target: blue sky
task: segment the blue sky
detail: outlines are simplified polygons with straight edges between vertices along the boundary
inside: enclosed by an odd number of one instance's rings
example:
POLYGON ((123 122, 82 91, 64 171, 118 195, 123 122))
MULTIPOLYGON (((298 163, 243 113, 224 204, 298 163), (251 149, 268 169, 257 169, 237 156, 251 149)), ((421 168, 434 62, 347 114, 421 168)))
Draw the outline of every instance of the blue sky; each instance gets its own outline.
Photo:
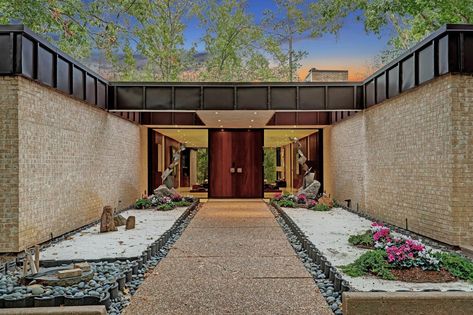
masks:
MULTIPOLYGON (((306 75, 308 70, 313 67, 321 69, 348 69, 350 74, 350 79, 363 79, 370 70, 367 67, 371 60, 386 47, 389 36, 389 32, 387 31, 380 35, 370 34, 366 33, 362 22, 356 20, 355 14, 347 18, 343 27, 337 36, 328 34, 320 38, 303 40, 295 43, 295 49, 304 50, 308 52, 308 56, 303 60, 301 69, 298 74, 303 78, 306 75)), ((187 28, 185 32, 186 41, 189 46, 193 43, 197 43, 197 49, 203 51, 202 45, 199 45, 199 41, 203 34, 201 29, 197 20, 193 19, 187 23, 187 28)), ((254 16, 256 20, 260 19, 265 10, 274 8, 274 2, 271 0, 249 0, 247 3, 249 12, 254 16)))

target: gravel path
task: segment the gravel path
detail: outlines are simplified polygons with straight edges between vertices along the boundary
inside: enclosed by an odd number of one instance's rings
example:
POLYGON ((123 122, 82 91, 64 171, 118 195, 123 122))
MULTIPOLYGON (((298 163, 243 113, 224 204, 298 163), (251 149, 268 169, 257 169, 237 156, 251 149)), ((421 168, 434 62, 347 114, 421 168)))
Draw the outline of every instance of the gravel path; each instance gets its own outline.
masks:
MULTIPOLYGON (((361 233, 370 229, 371 221, 368 220, 341 208, 337 208, 326 212, 319 212, 300 208, 296 209, 286 208, 282 208, 300 228, 309 239, 327 258, 334 267, 349 264, 368 250, 358 248, 353 246, 348 243, 348 236, 361 233)), ((459 281, 448 283, 411 283, 396 281, 383 280, 373 276, 351 277, 345 274, 339 270, 355 289, 362 291, 379 290, 391 291, 402 290, 409 290, 418 291, 426 289, 457 290, 473 291, 473 284, 463 281, 459 281)))
POLYGON ((231 202, 211 201, 203 206, 164 259, 144 282, 133 297, 130 305, 125 310, 125 314, 245 314, 253 313, 264 314, 332 314, 314 281, 294 252, 282 230, 267 207, 263 202, 251 202, 235 201, 231 202))
POLYGON ((186 209, 186 207, 180 207, 170 211, 156 211, 151 209, 137 210, 128 210, 120 213, 123 217, 136 216, 136 225, 135 229, 129 230, 125 230, 125 226, 119 226, 118 231, 105 233, 99 233, 100 227, 99 223, 87 229, 77 233, 65 240, 53 245, 41 252, 41 259, 43 260, 96 259, 124 257, 133 257, 140 256, 153 241, 158 239, 164 232, 170 228, 179 217, 186 209))

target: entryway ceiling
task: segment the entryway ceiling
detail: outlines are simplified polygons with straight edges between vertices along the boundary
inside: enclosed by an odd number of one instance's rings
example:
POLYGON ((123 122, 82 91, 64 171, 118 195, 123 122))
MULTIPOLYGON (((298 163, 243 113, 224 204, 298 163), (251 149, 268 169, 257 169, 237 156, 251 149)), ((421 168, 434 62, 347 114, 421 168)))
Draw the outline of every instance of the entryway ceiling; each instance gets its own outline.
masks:
POLYGON ((199 148, 203 148, 208 146, 208 129, 154 129, 158 132, 177 141, 181 143, 185 143, 187 147, 199 148))
POLYGON ((314 129, 266 129, 264 132, 264 147, 280 147, 291 143, 292 141, 288 138, 293 138, 295 137, 299 139, 303 138, 318 131, 314 129))
MULTIPOLYGON (((196 148, 201 148, 208 147, 208 129, 155 129, 156 131, 181 143, 185 143, 187 147, 196 148)), ((290 138, 297 137, 295 138, 301 139, 318 131, 314 129, 264 129, 264 147, 280 147, 291 143, 290 138)))
POLYGON ((197 111, 196 113, 200 118, 207 128, 264 128, 268 122, 274 114, 274 111, 268 110, 260 111, 238 110, 231 110, 227 111, 197 111))

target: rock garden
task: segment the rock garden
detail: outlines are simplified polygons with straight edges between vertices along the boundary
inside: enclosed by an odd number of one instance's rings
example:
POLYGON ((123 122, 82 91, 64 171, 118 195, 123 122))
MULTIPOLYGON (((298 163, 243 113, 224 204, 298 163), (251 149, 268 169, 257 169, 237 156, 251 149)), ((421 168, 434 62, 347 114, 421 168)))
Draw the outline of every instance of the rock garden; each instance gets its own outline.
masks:
POLYGON ((473 262, 450 247, 428 239, 424 239, 410 232, 387 225, 380 222, 374 222, 338 206, 334 203, 325 211, 315 211, 317 206, 308 206, 314 203, 311 199, 304 202, 304 197, 289 195, 276 195, 272 203, 279 211, 282 216, 287 216, 287 219, 301 235, 302 239, 308 242, 308 247, 312 246, 317 256, 337 274, 347 281, 351 290, 368 291, 473 291, 473 262))
POLYGON ((101 220, 42 245, 41 250, 37 250, 38 261, 32 261, 31 251, 26 251, 23 258, 17 258, 15 264, 6 264, 0 271, 0 308, 89 305, 102 304, 106 306, 109 314, 120 314, 148 273, 165 256, 172 245, 179 237, 198 208, 198 201, 190 197, 183 197, 175 193, 167 195, 157 194, 136 200, 135 208, 116 213, 108 206, 104 207, 101 220))

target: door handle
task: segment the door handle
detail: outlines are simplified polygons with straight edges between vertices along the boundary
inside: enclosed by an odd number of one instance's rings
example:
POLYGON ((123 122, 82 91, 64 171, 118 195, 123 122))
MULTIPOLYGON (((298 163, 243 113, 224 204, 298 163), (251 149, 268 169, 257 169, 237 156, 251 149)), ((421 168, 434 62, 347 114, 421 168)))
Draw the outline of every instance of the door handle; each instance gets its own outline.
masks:
POLYGON ((242 168, 237 168, 237 173, 242 173, 242 168))
POLYGON ((235 168, 231 167, 233 168, 230 168, 230 173, 235 173, 235 168))

